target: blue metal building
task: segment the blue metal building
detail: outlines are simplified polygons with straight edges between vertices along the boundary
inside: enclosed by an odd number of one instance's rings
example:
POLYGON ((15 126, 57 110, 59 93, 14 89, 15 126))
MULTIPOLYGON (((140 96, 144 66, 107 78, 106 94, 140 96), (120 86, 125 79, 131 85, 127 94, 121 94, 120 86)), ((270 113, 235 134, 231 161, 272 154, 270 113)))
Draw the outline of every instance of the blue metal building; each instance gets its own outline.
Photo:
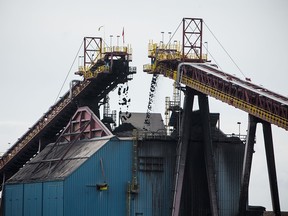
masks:
MULTIPOLYGON (((126 190, 127 182, 131 180, 131 140, 120 140, 116 138, 110 137, 107 139, 97 139, 79 142, 73 146, 72 152, 59 167, 50 166, 50 162, 43 162, 41 158, 53 145, 47 146, 37 157, 32 160, 15 175, 5 186, 5 215, 29 216, 52 215, 58 216, 71 215, 125 215, 126 209, 126 190), (97 185, 103 185, 108 183, 108 190, 97 190, 97 185), (111 208, 111 203, 113 203, 113 208, 111 208), (41 161, 43 163, 38 167, 41 161)), ((63 150, 69 144, 63 144, 63 150)))
MULTIPOLYGON (((88 108, 84 108, 76 113, 60 137, 65 138, 44 148, 39 154, 32 159, 10 179, 5 183, 3 195, 4 196, 4 216, 80 216, 102 215, 109 216, 145 216, 165 216, 170 215, 173 201, 175 165, 177 150, 177 143, 176 139, 150 131, 141 135, 137 134, 137 140, 131 136, 132 132, 128 133, 119 132, 126 137, 114 136, 88 108), (89 124, 80 125, 86 119, 90 119, 89 124), (79 128, 84 128, 79 135, 75 135, 79 128)), ((213 148, 215 159, 217 194, 219 209, 219 215, 224 216, 236 215, 238 208, 240 181, 244 149, 244 144, 236 137, 228 137, 216 127, 219 115, 211 115, 212 122, 213 148)), ((186 172, 183 184, 183 191, 181 199, 181 215, 206 215, 210 213, 210 209, 206 172, 204 162, 203 148, 201 127, 197 123, 198 113, 192 114, 196 121, 191 130, 189 146, 187 151, 186 172)), ((135 115, 131 121, 137 119, 141 122, 144 115, 135 115)), ((126 126, 130 131, 138 126, 126 126)))
POLYGON ((84 114, 76 114, 70 122, 75 124, 67 129, 62 136, 71 141, 50 144, 6 182, 4 189, 4 216, 78 216, 105 215, 109 216, 122 215, 168 215, 171 204, 175 150, 175 141, 153 137, 151 141, 140 140, 136 142, 132 137, 124 138, 119 138, 111 134, 94 114, 87 107, 83 112, 89 112, 91 116, 85 119, 94 119, 93 128, 83 132, 81 136, 95 131, 102 136, 89 139, 72 140, 71 134, 76 135, 75 126, 85 120, 78 118, 84 114), (133 163, 136 162, 137 168, 133 167, 133 163))

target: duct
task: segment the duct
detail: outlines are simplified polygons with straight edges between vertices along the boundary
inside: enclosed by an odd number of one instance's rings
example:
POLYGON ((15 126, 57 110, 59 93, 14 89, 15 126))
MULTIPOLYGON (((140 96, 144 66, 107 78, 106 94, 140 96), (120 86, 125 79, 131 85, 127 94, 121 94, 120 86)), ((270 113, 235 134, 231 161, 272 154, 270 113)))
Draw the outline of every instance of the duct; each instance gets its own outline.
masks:
POLYGON ((69 99, 72 100, 73 96, 73 92, 72 94, 74 84, 76 84, 81 81, 77 80, 72 80, 70 83, 69 94, 69 99))

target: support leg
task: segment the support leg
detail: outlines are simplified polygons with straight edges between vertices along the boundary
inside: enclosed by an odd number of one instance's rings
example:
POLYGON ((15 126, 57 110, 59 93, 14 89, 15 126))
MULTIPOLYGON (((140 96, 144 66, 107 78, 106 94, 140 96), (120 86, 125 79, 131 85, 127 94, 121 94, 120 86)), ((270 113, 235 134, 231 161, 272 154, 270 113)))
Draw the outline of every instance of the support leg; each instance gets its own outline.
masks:
POLYGON ((207 176, 208 183, 208 187, 212 216, 217 216, 219 215, 217 198, 216 189, 215 168, 214 158, 213 154, 212 141, 211 131, 210 120, 210 116, 208 100, 208 96, 201 93, 198 95, 199 99, 199 105, 202 123, 203 128, 204 142, 204 149, 205 161, 207 176))
POLYGON ((179 138, 177 155, 176 162, 175 187, 173 201, 172 216, 178 216, 180 211, 181 198, 185 167, 186 161, 187 149, 189 141, 190 134, 189 132, 191 127, 190 123, 191 117, 194 98, 193 90, 187 87, 184 104, 184 111, 183 113, 181 125, 179 138))
POLYGON ((249 114, 248 127, 248 133, 246 142, 244 159, 243 164, 241 180, 240 196, 239 201, 239 216, 246 216, 246 212, 248 201, 248 193, 250 177, 252 161, 253 154, 254 150, 255 136, 257 121, 256 117, 253 116, 249 114))
POLYGON ((274 154, 273 143, 272 135, 271 124, 267 122, 263 122, 263 126, 264 140, 265 144, 266 156, 268 171, 270 186, 271 195, 273 210, 275 214, 275 216, 281 216, 280 206, 278 190, 277 179, 274 154))

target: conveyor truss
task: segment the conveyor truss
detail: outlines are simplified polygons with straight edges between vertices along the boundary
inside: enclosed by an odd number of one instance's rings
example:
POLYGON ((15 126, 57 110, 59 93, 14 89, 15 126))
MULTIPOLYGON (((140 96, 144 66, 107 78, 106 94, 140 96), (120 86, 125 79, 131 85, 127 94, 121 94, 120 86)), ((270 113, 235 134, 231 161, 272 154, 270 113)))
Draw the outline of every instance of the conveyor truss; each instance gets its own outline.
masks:
POLYGON ((288 130, 288 98, 267 89, 261 86, 252 83, 249 79, 243 80, 237 77, 219 70, 216 66, 207 62, 207 55, 202 55, 202 58, 196 55, 188 55, 184 60, 180 49, 181 45, 179 44, 174 45, 166 44, 158 44, 151 42, 149 44, 148 57, 152 58, 151 63, 143 66, 144 72, 161 74, 175 81, 179 84, 182 84, 242 110, 261 119, 285 129, 288 130))
POLYGON ((237 108, 249 114, 248 143, 245 144, 245 155, 241 181, 241 190, 239 204, 239 215, 246 215, 246 208, 248 197, 248 190, 256 126, 259 121, 263 124, 265 140, 267 162, 269 171, 270 188, 274 205, 273 209, 276 215, 280 215, 280 208, 275 164, 272 139, 271 124, 276 125, 288 131, 288 98, 267 89, 261 86, 253 84, 249 78, 242 79, 218 69, 216 65, 211 64, 206 55, 202 53, 202 28, 203 20, 199 18, 182 18, 183 28, 182 43, 175 41, 171 43, 164 44, 163 40, 158 44, 150 41, 148 47, 148 56, 152 62, 143 66, 143 71, 152 74, 160 74, 175 81, 179 89, 184 89, 182 85, 186 86, 185 98, 186 104, 184 103, 182 120, 178 139, 177 156, 175 170, 173 197, 172 216, 176 216, 180 215, 180 207, 187 152, 189 128, 189 115, 192 111, 194 94, 198 94, 199 105, 199 109, 202 110, 202 125, 204 136, 203 141, 205 144, 205 162, 211 211, 211 215, 219 215, 214 167, 211 135, 208 116, 209 110, 207 95, 237 108))
POLYGON ((72 81, 70 85, 70 91, 67 92, 53 105, 49 109, 13 146, 4 153, 0 159, 0 179, 2 176, 3 182, 15 173, 28 161, 48 144, 56 141, 57 137, 69 121, 79 106, 89 106, 95 113, 99 115, 99 110, 100 102, 108 93, 116 88, 118 84, 127 82, 132 79, 132 75, 136 73, 136 67, 130 67, 128 62, 132 61, 132 50, 130 46, 120 46, 102 47, 102 38, 98 37, 84 37, 84 64, 79 67, 79 71, 75 73, 83 76, 83 81, 72 81))

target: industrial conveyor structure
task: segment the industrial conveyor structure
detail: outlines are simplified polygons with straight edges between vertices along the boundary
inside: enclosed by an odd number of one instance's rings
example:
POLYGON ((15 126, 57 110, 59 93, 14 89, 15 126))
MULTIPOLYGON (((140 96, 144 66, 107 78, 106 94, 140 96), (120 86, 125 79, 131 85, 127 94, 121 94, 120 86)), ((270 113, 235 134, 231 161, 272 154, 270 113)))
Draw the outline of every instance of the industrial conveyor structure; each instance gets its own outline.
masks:
POLYGON ((79 66, 79 71, 75 73, 84 77, 83 81, 72 81, 70 84, 70 90, 53 105, 49 109, 12 147, 0 158, 0 176, 4 181, 9 178, 14 174, 28 161, 48 144, 55 141, 76 111, 78 107, 87 106, 99 117, 99 106, 104 103, 99 102, 111 91, 116 88, 118 84, 127 82, 132 79, 132 74, 136 73, 136 67, 129 67, 129 62, 132 61, 132 48, 128 46, 119 47, 121 46, 102 47, 103 42, 101 37, 84 37, 84 46, 83 65, 79 66))
MULTIPOLYGON (((288 131, 288 98, 271 91, 261 86, 253 84, 249 78, 241 79, 220 70, 208 60, 202 49, 202 34, 203 20, 198 18, 183 18, 183 34, 181 43, 176 41, 165 44, 163 39, 160 44, 149 42, 148 56, 151 60, 150 64, 144 65, 143 70, 148 73, 156 75, 160 74, 175 81, 177 87, 185 92, 184 108, 182 113, 178 109, 181 120, 178 125, 179 129, 174 182, 172 216, 180 216, 181 202, 181 196, 185 174, 185 167, 190 136, 193 104, 195 96, 198 96, 204 147, 203 151, 210 205, 211 215, 215 216, 219 215, 216 186, 214 161, 209 114, 208 95, 223 102, 247 112, 249 117, 248 133, 246 142, 239 200, 239 216, 247 216, 248 190, 257 122, 262 124, 264 137, 273 210, 276 216, 281 215, 278 190, 272 137, 271 124, 276 125, 288 131)), ((81 58, 82 64, 76 73, 83 77, 83 80, 71 81, 70 90, 59 99, 0 159, 0 176, 4 182, 17 172, 28 161, 49 144, 57 141, 57 137, 61 136, 66 126, 78 107, 88 106, 99 118, 100 114, 99 109, 106 102, 108 93, 116 88, 118 84, 124 83, 132 79, 132 74, 136 73, 136 68, 129 66, 132 56, 132 49, 128 46, 103 46, 102 37, 84 37, 84 54, 81 58)), ((137 165, 136 159, 133 163, 137 165)))
POLYGON ((181 84, 186 86, 184 108, 179 136, 178 149, 176 165, 174 198, 172 212, 173 216, 179 215, 181 195, 185 166, 187 144, 188 146, 189 121, 187 116, 191 115, 194 95, 198 95, 200 112, 202 108, 203 131, 206 133, 203 139, 205 143, 205 152, 208 186, 210 197, 210 204, 212 215, 219 215, 217 203, 214 171, 212 162, 213 158, 211 146, 208 118, 209 111, 207 95, 249 113, 249 124, 247 140, 241 184, 241 190, 239 204, 239 215, 246 215, 246 208, 248 200, 248 190, 256 126, 257 123, 262 123, 264 135, 267 160, 273 208, 276 215, 280 215, 280 208, 275 166, 271 127, 271 123, 288 131, 288 98, 267 89, 261 86, 253 84, 249 78, 243 80, 232 75, 219 70, 217 66, 210 63, 207 59, 207 55, 202 52, 202 36, 203 20, 198 18, 183 18, 183 28, 182 43, 175 41, 171 44, 171 39, 166 45, 163 40, 158 44, 150 40, 148 48, 148 56, 152 62, 143 66, 143 71, 152 74, 161 74, 175 81, 182 90, 181 84))
MULTIPOLYGON (((180 43, 175 42, 174 44, 158 44, 151 42, 149 44, 148 57, 151 58, 151 64, 144 65, 143 70, 148 73, 158 73, 198 91, 208 95, 224 102, 272 124, 274 124, 288 131, 288 98, 267 89, 261 86, 253 84, 248 77, 244 80, 224 72, 213 66, 207 62, 207 54, 202 54, 202 47, 192 44, 188 53, 184 53, 185 46, 181 47, 180 43)), ((184 38, 188 38, 191 33, 187 33, 190 29, 190 25, 188 30, 188 26, 184 33, 184 38)), ((203 40, 198 39, 200 44, 203 40)))

